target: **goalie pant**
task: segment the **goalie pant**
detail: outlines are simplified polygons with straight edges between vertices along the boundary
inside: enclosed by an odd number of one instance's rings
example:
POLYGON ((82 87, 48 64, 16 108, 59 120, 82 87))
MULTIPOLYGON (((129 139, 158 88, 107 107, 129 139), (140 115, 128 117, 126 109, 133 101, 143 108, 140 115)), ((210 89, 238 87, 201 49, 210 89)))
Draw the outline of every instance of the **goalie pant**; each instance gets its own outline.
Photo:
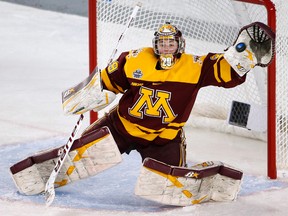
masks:
POLYGON ((136 137, 132 136, 126 131, 125 127, 122 123, 118 114, 118 110, 117 107, 113 109, 103 117, 89 126, 83 133, 84 136, 102 127, 107 126, 110 130, 114 138, 121 153, 125 153, 129 154, 132 150, 136 150, 142 157, 142 162, 145 158, 149 157, 168 164, 176 166, 184 166, 186 163, 186 146, 185 135, 183 129, 179 130, 175 138, 171 140, 165 139, 165 142, 161 141, 157 138, 151 141, 146 140, 141 137, 136 137))

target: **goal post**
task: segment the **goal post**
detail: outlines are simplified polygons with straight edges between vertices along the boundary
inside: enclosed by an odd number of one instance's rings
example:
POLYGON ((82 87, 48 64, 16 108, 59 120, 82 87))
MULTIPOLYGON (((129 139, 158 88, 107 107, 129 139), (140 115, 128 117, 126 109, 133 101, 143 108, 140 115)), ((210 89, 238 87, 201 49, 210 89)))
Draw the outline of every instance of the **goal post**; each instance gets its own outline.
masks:
MULTIPOLYGON (((93 70, 96 68, 97 64, 97 0, 89 0, 88 3, 88 31, 89 39, 88 37, 89 45, 89 74, 93 73, 93 70)), ((98 118, 98 114, 95 112, 91 111, 90 114, 90 123, 92 124, 98 118)))
MULTIPOLYGON (((248 74, 246 83, 230 90, 212 87, 203 88, 199 93, 190 120, 186 123, 195 127, 207 127, 219 131, 262 140, 267 142, 267 174, 269 178, 274 179, 279 175, 279 170, 288 170, 288 97, 286 98, 288 79, 286 74, 288 70, 287 66, 288 32, 287 28, 288 22, 286 16, 288 12, 286 0, 168 0, 89 0, 89 66, 91 74, 95 67, 104 68, 116 43, 136 4, 140 2, 142 6, 137 15, 136 19, 132 22, 125 38, 118 49, 117 57, 122 51, 126 51, 152 45, 153 32, 164 22, 169 21, 181 30, 186 40, 186 52, 198 55, 206 54, 210 52, 221 52, 233 43, 241 27, 252 22, 260 21, 271 27, 276 33, 276 51, 275 58, 267 69, 260 68, 248 74), (236 101, 251 106, 248 123, 255 119, 252 125, 259 129, 254 129, 249 126, 241 127, 229 124, 228 119, 232 112, 231 104, 236 101), (256 106, 256 115, 253 119, 252 111, 256 106), (257 110, 265 110, 260 112, 257 110)), ((238 119, 245 115, 243 109, 236 109, 235 113, 238 119)), ((94 122, 98 118, 97 113, 91 112, 90 123, 94 122)))

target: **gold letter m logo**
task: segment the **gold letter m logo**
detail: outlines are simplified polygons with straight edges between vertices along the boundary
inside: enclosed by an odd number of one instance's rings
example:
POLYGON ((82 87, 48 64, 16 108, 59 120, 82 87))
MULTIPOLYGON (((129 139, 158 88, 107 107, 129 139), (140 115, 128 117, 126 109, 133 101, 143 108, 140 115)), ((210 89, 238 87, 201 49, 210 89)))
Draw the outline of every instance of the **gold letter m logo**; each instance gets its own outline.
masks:
POLYGON ((171 98, 171 93, 169 92, 164 91, 156 90, 156 94, 154 96, 155 90, 144 87, 141 87, 139 91, 140 96, 139 98, 133 106, 132 108, 129 108, 129 113, 130 115, 138 118, 143 119, 143 115, 162 118, 162 123, 169 123, 173 121, 176 117, 178 115, 175 115, 169 103, 169 102, 171 98), (154 98, 155 102, 152 102, 154 98))

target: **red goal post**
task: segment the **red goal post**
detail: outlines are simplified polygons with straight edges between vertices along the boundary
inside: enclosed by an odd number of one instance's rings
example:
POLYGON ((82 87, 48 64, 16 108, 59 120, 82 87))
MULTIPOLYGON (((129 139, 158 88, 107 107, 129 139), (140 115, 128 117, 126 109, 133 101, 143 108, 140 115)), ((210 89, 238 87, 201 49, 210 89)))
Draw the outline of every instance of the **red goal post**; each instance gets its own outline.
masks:
MULTIPOLYGON (((89 69, 91 73, 97 65, 103 68, 109 58, 103 59, 103 49, 99 46, 106 46, 107 50, 112 50, 113 48, 112 39, 107 42, 102 41, 104 38, 107 40, 106 36, 109 37, 112 29, 108 30, 104 35, 99 31, 103 31, 102 24, 104 22, 114 24, 106 28, 112 28, 113 28, 117 25, 125 26, 125 20, 121 23, 126 16, 128 18, 133 8, 137 2, 141 2, 144 5, 142 14, 141 9, 139 17, 135 22, 135 28, 143 29, 156 30, 154 26, 158 25, 156 18, 163 22, 164 12, 172 23, 174 20, 176 25, 183 25, 178 23, 183 21, 183 17, 186 12, 179 9, 178 13, 176 6, 182 2, 186 4, 195 3, 195 0, 190 1, 186 0, 169 1, 169 4, 161 4, 161 0, 157 1, 145 0, 134 1, 132 0, 89 0, 89 69), (150 5, 155 3, 153 2, 157 2, 155 6, 153 5, 153 15, 152 16, 149 10, 150 5), (120 16, 116 18, 118 11, 124 14, 124 18, 120 16), (163 8, 170 4, 172 4, 173 8, 163 8), (145 22, 151 26, 142 26, 144 22, 145 22), (159 7, 157 12, 154 11, 156 7, 159 7), (149 15, 152 17, 147 18, 149 15), (101 44, 98 43, 101 40, 101 44), (107 13, 107 15, 102 14, 107 13)), ((288 169, 288 148, 288 144, 278 144, 276 131, 279 131, 278 127, 282 128, 280 129, 282 134, 284 125, 288 124, 286 121, 286 117, 281 115, 281 122, 285 121, 282 126, 278 126, 279 120, 276 119, 276 67, 276 61, 278 53, 276 48, 276 54, 274 60, 267 70, 267 96, 266 100, 267 110, 267 130, 264 136, 267 141, 267 175, 272 179, 277 178, 277 169, 279 169, 277 164, 281 164, 280 169, 288 169), (282 156, 278 151, 282 151, 284 147, 283 154, 282 156), (279 145, 281 145, 281 150, 279 150, 279 145)), ((228 6, 220 5, 225 3, 239 6, 241 10, 248 10, 244 13, 250 14, 255 14, 251 21, 259 21, 266 22, 277 34, 276 27, 276 23, 278 26, 275 3, 277 1, 280 9, 282 0, 238 0, 208 0, 206 1, 198 1, 202 3, 200 4, 194 4, 192 9, 204 2, 208 2, 210 7, 217 6, 220 14, 224 12, 228 6), (258 17, 258 14, 264 13, 262 8, 266 8, 266 17, 258 17)), ((207 21, 203 21, 204 27, 198 26, 199 31, 201 34, 205 34, 205 30, 213 26, 213 20, 209 17, 207 21)), ((180 27, 180 28, 184 33, 185 38, 190 37, 199 40, 199 36, 196 32, 194 28, 192 33, 185 34, 185 26, 183 23, 184 29, 180 27)), ((235 25, 240 28, 243 23, 239 22, 230 24, 234 26, 232 28, 225 20, 223 29, 231 31, 234 29, 235 25)), ((191 22, 193 22, 193 27, 198 21, 198 13, 196 9, 191 11, 194 17, 191 22), (193 13, 196 13, 195 17, 193 13)), ((132 43, 129 38, 127 39, 130 43, 119 49, 118 56, 121 51, 132 49, 128 46, 132 43)), ((90 123, 94 122, 98 117, 97 113, 91 112, 90 123)), ((231 14, 231 16, 241 19, 243 19, 234 8, 235 14, 231 14)), ((215 42, 215 39, 212 39, 213 44, 219 43, 221 46, 222 40, 228 35, 224 35, 220 41, 215 42)), ((210 48, 211 42, 207 41, 211 37, 207 34, 205 40, 210 48)), ((220 24, 216 23, 214 31, 218 29, 220 24)), ((216 9, 213 9, 213 14, 217 14, 216 9)), ((152 33, 148 39, 148 40, 152 40, 152 33)), ((118 35, 113 36, 118 38, 120 35, 118 30, 118 35)), ((108 51, 107 52, 106 56, 112 53, 108 51)), ((188 41, 187 47, 190 45, 188 41)), ((287 132, 285 128, 283 132, 287 132)), ((284 142, 286 142, 286 138, 284 138, 284 142)), ((206 10, 208 6, 204 8, 206 10)), ((132 23, 132 28, 134 24, 132 23)))

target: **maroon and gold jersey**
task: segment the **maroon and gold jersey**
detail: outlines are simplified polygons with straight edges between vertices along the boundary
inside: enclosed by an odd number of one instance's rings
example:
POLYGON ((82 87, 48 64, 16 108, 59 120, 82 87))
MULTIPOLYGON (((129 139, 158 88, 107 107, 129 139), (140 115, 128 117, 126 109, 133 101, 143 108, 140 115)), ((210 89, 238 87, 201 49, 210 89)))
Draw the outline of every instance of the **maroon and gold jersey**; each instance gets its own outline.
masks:
POLYGON ((245 76, 240 78, 223 57, 223 54, 218 54, 210 53, 204 56, 196 56, 188 54, 182 54, 171 69, 161 70, 156 67, 158 60, 152 48, 144 48, 122 53, 119 58, 103 70, 101 74, 104 88, 117 93, 124 93, 117 108, 119 120, 115 120, 118 129, 125 135, 143 139, 147 141, 155 141, 155 139, 165 141, 174 139, 179 131, 183 127, 189 116, 200 88, 211 85, 216 86, 220 86, 226 88, 233 87, 242 83, 245 81, 245 76))

